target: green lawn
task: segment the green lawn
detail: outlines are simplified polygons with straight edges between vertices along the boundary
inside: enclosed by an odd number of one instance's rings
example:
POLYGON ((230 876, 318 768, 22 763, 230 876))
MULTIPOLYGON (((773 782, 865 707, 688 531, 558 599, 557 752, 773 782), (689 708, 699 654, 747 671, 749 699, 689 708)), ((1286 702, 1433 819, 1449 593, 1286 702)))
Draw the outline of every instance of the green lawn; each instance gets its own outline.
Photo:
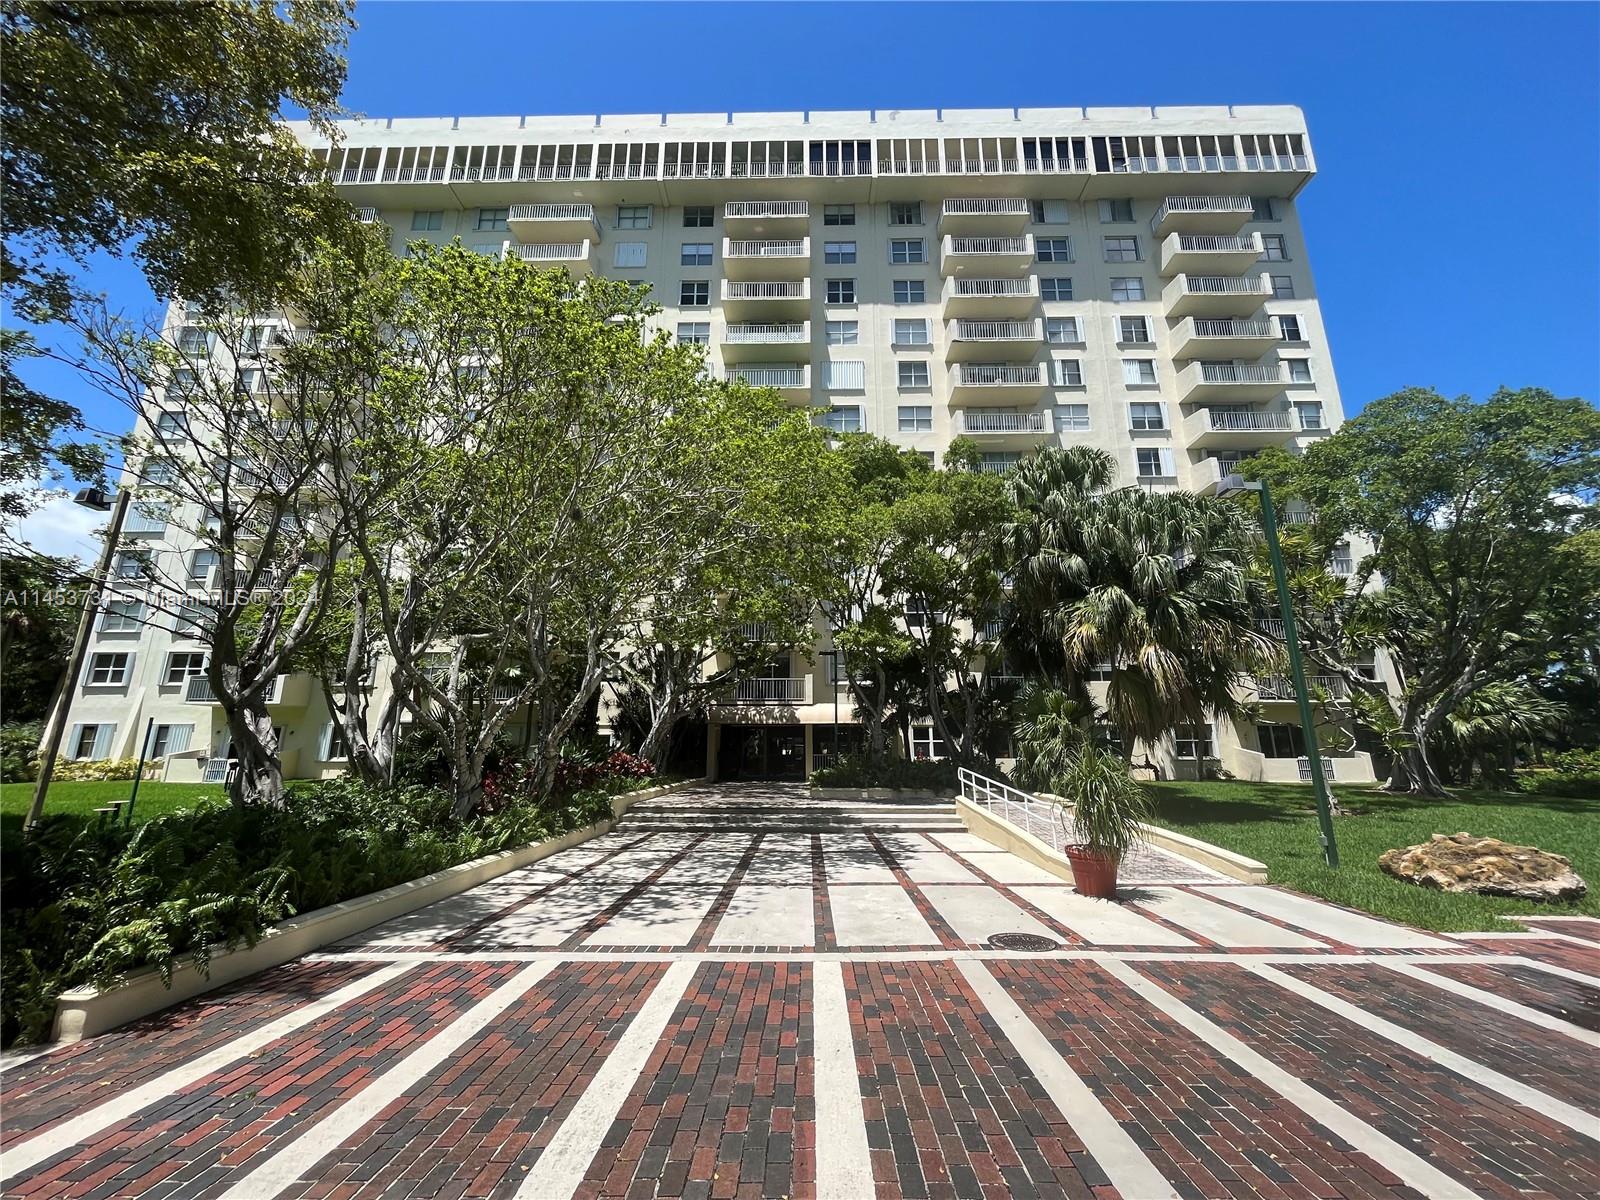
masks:
MULTIPOLYGON (((127 800, 132 788, 132 781, 100 781, 84 782, 60 781, 51 783, 46 799, 45 814, 69 814, 91 822, 98 819, 94 810, 117 800, 127 800)), ((202 797, 221 795, 221 788, 213 784, 178 784, 145 781, 140 784, 133 816, 135 824, 192 804, 202 797)), ((0 783, 0 832, 9 833, 19 830, 31 802, 34 783, 0 783)))
POLYGON ((1436 931, 1510 930, 1515 927, 1496 918, 1519 914, 1600 914, 1600 825, 1600 797, 1581 799, 1499 792, 1460 792, 1444 801, 1387 795, 1372 788, 1336 787, 1336 795, 1353 814, 1334 819, 1342 866, 1335 872, 1323 863, 1313 800, 1309 787, 1238 782, 1165 782, 1148 785, 1157 805, 1157 823, 1256 859, 1268 865, 1271 882, 1397 921, 1436 931), (1381 872, 1376 862, 1382 851, 1427 841, 1431 834, 1465 831, 1566 855, 1591 889, 1578 903, 1539 905, 1524 901, 1440 892, 1401 882, 1381 872))

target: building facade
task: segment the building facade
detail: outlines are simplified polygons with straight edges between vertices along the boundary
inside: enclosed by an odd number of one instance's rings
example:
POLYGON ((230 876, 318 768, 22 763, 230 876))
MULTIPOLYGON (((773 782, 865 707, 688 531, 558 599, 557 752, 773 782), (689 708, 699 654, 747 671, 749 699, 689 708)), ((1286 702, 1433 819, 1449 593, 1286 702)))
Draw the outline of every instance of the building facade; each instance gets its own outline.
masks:
MULTIPOLYGON (((346 123, 335 146, 307 126, 296 128, 364 220, 384 223, 397 254, 412 240, 461 241, 475 251, 649 284, 665 330, 706 347, 711 370, 775 388, 833 430, 872 432, 938 462, 953 437, 967 436, 981 446, 984 470, 1005 471, 1036 446, 1086 444, 1110 451, 1126 484, 1212 492, 1240 459, 1267 445, 1301 446, 1338 428, 1343 412, 1295 200, 1316 169, 1302 114, 1294 107, 1201 108, 958 110, 370 120, 346 123)), ((227 759, 220 710, 208 703, 201 659, 176 628, 122 619, 108 611, 97 624, 86 673, 74 690, 65 752, 74 757, 134 756, 150 717, 169 779, 220 773, 227 759)), ((799 775, 814 765, 851 709, 819 631, 819 655, 782 655, 713 711, 707 755, 713 774, 799 775)), ((1146 752, 1171 776, 1218 768, 1240 778, 1295 781, 1306 771, 1291 688, 1263 679, 1254 688, 1260 720, 1198 727, 1146 752)), ((293 676, 279 682, 287 774, 311 777, 340 770, 340 748, 316 686, 293 676)), ((1372 778, 1372 762, 1335 739, 1332 764, 1339 779, 1372 778)), ((151 529, 150 552, 179 556, 187 551, 151 529)), ((939 753, 932 729, 914 730, 913 752, 939 753)))

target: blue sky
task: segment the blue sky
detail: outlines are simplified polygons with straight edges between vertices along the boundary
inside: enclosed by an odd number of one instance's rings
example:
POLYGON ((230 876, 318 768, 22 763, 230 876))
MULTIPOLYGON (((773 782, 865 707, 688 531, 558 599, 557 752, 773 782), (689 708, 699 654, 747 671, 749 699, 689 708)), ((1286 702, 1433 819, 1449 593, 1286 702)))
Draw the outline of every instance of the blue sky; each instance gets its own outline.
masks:
MULTIPOLYGON (((374 3, 359 3, 345 104, 368 117, 750 110, 1293 103, 1305 109, 1320 173, 1300 195, 1300 208, 1346 411, 1407 385, 1483 397, 1498 386, 1541 385, 1558 394, 1600 398, 1600 78, 1595 69, 1600 7, 1593 4, 664 4, 374 3)), ((130 311, 155 306, 136 271, 124 264, 98 265, 90 283, 130 311)), ((91 423, 116 428, 123 417, 79 394, 91 423)), ((72 382, 51 377, 63 395, 73 396, 72 382)))

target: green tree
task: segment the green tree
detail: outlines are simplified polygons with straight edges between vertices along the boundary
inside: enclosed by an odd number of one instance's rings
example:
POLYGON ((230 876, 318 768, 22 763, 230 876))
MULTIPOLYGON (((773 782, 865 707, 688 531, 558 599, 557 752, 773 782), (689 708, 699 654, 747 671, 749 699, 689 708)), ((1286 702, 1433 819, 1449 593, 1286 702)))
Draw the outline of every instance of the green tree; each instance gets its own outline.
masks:
POLYGON ((1401 691, 1375 723, 1388 729, 1394 753, 1390 790, 1442 795, 1445 783, 1431 758, 1449 716, 1473 695, 1491 684, 1539 677, 1562 661, 1580 661, 1593 650, 1600 613, 1600 575, 1594 556, 1576 552, 1580 537, 1597 527, 1592 495, 1600 484, 1600 412, 1581 399, 1560 399, 1541 389, 1501 390, 1482 403, 1414 387, 1375 401, 1337 432, 1297 457, 1276 450, 1259 456, 1252 466, 1284 495, 1303 498, 1313 509, 1324 540, 1338 532, 1359 533, 1374 547, 1340 595, 1307 604, 1308 652, 1330 666, 1344 663, 1342 631, 1352 629, 1382 645, 1397 673, 1401 691), (1333 631, 1317 636, 1319 622, 1333 631))
POLYGON ((0 597, 3 601, 0 624, 0 676, 4 681, 6 722, 23 722, 43 719, 67 662, 79 612, 66 599, 82 590, 82 577, 69 562, 43 556, 6 554, 0 557, 0 597))

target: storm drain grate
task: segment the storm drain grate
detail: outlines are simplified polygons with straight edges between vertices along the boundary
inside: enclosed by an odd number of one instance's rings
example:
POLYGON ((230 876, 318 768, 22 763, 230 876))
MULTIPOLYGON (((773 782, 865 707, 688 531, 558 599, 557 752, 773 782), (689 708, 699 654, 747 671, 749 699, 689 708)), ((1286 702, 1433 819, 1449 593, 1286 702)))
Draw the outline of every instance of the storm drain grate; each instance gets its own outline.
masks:
POLYGON ((1026 933, 1015 932, 992 935, 987 941, 987 945, 994 948, 1030 952, 1042 952, 1059 948, 1060 943, 1048 937, 1026 933))

